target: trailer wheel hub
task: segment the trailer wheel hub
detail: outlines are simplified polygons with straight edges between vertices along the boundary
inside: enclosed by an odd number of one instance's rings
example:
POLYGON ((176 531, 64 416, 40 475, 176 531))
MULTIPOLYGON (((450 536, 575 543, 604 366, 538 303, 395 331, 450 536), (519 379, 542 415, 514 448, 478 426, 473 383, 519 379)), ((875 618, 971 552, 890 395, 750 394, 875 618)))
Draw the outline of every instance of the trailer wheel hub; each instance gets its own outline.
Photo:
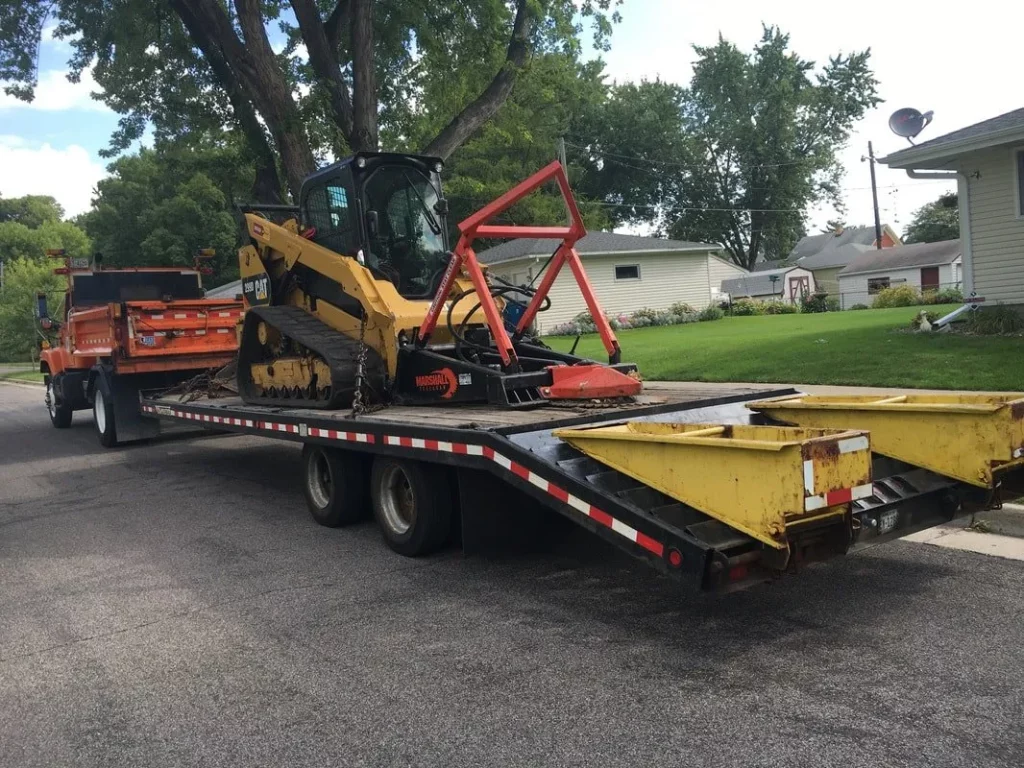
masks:
POLYGON ((414 494, 410 480, 403 469, 396 464, 391 464, 386 468, 379 487, 381 509, 387 525, 395 533, 401 535, 407 532, 414 525, 416 517, 416 507, 414 494))

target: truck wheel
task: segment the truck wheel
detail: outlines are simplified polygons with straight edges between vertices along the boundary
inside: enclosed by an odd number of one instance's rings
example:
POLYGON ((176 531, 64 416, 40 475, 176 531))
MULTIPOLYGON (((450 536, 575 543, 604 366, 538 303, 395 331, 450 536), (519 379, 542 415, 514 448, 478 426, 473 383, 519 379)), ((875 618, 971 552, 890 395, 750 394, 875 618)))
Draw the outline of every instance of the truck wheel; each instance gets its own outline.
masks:
POLYGON ((54 427, 59 429, 68 428, 71 424, 73 411, 70 406, 66 401, 58 401, 53 379, 47 376, 46 385, 45 402, 47 406, 51 422, 54 427))
POLYGON ((417 556, 429 554, 444 545, 450 532, 451 505, 445 473, 442 468, 414 461, 380 456, 375 459, 371 479, 371 489, 374 513, 382 530, 386 542, 393 551, 406 556, 417 556))
POLYGON ((93 407, 94 420, 100 444, 105 447, 115 447, 117 443, 113 405, 104 394, 101 386, 97 385, 94 392, 93 407))
POLYGON ((312 516, 318 524, 329 527, 337 527, 361 521, 368 516, 367 485, 362 461, 358 457, 345 452, 307 443, 303 448, 304 482, 303 486, 306 502, 312 516))

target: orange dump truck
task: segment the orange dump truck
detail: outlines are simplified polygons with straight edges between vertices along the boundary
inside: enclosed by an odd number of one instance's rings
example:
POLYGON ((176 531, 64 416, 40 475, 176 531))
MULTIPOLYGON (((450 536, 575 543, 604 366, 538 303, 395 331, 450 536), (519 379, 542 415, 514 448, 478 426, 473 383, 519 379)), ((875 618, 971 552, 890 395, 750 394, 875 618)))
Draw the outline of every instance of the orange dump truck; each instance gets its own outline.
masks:
MULTIPOLYGON (((202 373, 232 363, 238 350, 236 326, 242 315, 241 301, 204 298, 200 269, 160 268, 102 269, 85 259, 68 259, 54 272, 68 276, 61 319, 49 318, 45 294, 40 294, 37 310, 43 330, 49 331, 54 343, 44 342, 39 365, 46 385, 46 402, 52 423, 57 428, 69 427, 74 411, 92 408, 100 442, 105 446, 156 435, 160 426, 153 420, 139 417, 140 393, 163 390, 202 373)), ((48 255, 62 257, 59 251, 48 255)))

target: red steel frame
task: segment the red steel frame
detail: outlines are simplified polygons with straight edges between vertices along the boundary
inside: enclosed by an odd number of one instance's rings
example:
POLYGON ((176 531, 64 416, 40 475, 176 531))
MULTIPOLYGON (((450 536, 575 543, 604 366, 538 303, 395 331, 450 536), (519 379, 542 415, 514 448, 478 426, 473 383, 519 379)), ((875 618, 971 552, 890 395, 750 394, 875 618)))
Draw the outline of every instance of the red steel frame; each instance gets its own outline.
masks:
POLYGON ((465 269, 474 287, 506 371, 519 371, 518 359, 512 341, 507 333, 483 271, 471 246, 477 238, 543 238, 561 241, 533 297, 517 326, 513 337, 518 340, 529 327, 563 266, 568 262, 612 363, 620 363, 621 351, 615 335, 606 319, 574 245, 587 233, 562 164, 557 159, 466 219, 459 223, 460 237, 451 261, 420 329, 418 339, 424 345, 434 330, 460 270, 465 269), (570 225, 565 227, 499 225, 486 223, 552 179, 556 180, 569 213, 570 225))

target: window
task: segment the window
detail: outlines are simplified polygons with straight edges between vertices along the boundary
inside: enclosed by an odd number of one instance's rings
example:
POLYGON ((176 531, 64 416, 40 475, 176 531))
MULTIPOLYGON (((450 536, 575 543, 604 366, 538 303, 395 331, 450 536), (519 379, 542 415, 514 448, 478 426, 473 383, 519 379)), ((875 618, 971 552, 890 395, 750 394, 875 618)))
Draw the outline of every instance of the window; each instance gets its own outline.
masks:
POLYGON ((342 179, 329 181, 324 187, 315 188, 308 193, 305 204, 307 221, 316 231, 313 238, 315 242, 343 255, 353 256, 359 247, 353 219, 349 206, 348 192, 342 179))
POLYGON ((615 280, 640 280, 640 269, 639 265, 615 265, 615 280))
POLYGON ((880 278, 869 278, 867 282, 869 296, 879 293, 883 289, 890 287, 890 277, 882 277, 880 278))
POLYGON ((1017 208, 1016 215, 1019 217, 1024 217, 1024 148, 1015 152, 1016 181, 1017 183, 1016 196, 1017 208))

